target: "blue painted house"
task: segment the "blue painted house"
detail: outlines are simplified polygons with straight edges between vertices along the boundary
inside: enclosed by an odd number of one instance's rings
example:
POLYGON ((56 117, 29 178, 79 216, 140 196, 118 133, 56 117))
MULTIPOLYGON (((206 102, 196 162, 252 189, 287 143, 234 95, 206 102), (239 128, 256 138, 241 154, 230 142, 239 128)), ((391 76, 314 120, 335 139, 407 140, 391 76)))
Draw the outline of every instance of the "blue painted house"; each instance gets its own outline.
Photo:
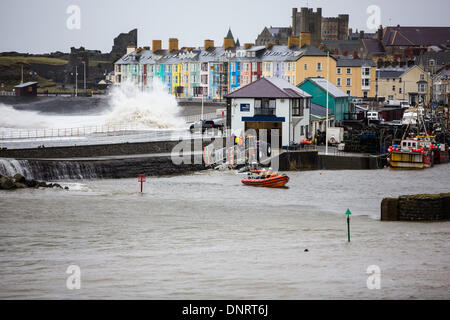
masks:
POLYGON ((231 61, 229 64, 229 77, 228 81, 229 85, 229 92, 232 92, 239 88, 241 84, 240 82, 241 76, 241 62, 239 61, 231 61))
POLYGON ((298 87, 312 96, 311 102, 326 108, 327 102, 327 81, 328 83, 329 100, 328 105, 329 109, 331 109, 334 116, 335 122, 342 122, 344 119, 344 114, 349 113, 349 96, 343 91, 338 88, 333 84, 324 78, 320 77, 315 78, 308 78, 298 85, 298 87))

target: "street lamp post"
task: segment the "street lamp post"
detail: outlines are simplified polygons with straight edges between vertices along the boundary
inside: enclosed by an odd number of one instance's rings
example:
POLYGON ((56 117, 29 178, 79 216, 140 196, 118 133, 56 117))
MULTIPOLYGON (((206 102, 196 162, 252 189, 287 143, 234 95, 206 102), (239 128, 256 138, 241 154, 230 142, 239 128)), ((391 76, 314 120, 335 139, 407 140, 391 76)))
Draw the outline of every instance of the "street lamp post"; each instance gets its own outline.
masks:
POLYGON ((75 96, 78 96, 78 73, 77 69, 78 70, 77 66, 75 66, 75 73, 72 73, 70 74, 75 76, 75 96))
POLYGON ((84 66, 84 93, 86 96, 86 65, 85 61, 82 61, 82 63, 84 66))

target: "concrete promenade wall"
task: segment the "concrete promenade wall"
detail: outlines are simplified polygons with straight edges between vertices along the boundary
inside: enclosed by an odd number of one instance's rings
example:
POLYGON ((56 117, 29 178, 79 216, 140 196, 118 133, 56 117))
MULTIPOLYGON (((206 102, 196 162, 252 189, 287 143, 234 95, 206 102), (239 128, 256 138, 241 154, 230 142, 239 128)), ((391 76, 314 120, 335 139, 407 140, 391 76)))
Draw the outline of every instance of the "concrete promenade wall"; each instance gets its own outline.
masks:
MULTIPOLYGON (((36 148, 24 149, 14 149, 0 150, 0 158, 29 159, 53 159, 76 158, 90 158, 108 156, 120 156, 144 154, 170 153, 173 149, 180 141, 156 141, 152 142, 130 143, 95 145, 65 146, 63 147, 36 148)), ((205 146, 211 143, 211 140, 202 140, 202 146, 205 146)), ((194 143, 200 143, 199 141, 191 140, 191 147, 194 151, 194 143)))
POLYGON ((404 195, 397 198, 386 198, 382 200, 381 207, 381 221, 429 221, 450 220, 450 193, 442 193, 440 194, 428 194, 408 195, 404 195))

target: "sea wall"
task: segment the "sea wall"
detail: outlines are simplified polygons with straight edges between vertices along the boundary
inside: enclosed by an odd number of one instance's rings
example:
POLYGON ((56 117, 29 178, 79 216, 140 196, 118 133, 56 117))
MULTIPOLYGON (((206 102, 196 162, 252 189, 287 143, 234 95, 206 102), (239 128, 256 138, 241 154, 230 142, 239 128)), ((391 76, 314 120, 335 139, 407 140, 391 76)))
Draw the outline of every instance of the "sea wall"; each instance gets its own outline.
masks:
POLYGON ((450 220, 450 193, 442 193, 440 194, 428 194, 408 195, 404 195, 397 198, 386 198, 382 200, 381 207, 381 221, 429 221, 450 220))
MULTIPOLYGON (((71 146, 43 148, 13 149, 0 150, 0 158, 29 159, 54 159, 77 158, 89 158, 111 156, 122 156, 144 154, 171 153, 174 147, 180 143, 180 141, 155 141, 153 142, 131 143, 92 145, 71 146)), ((211 143, 211 140, 206 139, 201 141, 190 140, 192 150, 194 150, 194 144, 201 144, 205 146, 211 143)))
POLYGON ((170 156, 153 156, 151 157, 141 157, 121 159, 83 161, 73 160, 48 160, 30 159, 26 160, 6 159, 0 159, 0 175, 10 176, 11 177, 18 173, 29 179, 53 181, 72 179, 129 178, 136 177, 140 174, 145 174, 148 176, 159 176, 183 174, 203 170, 206 168, 201 164, 195 164, 193 157, 191 157, 191 163, 174 164, 170 156))
POLYGON ((280 154, 279 158, 280 170, 283 171, 308 170, 355 170, 378 169, 384 168, 386 162, 384 158, 372 156, 346 156, 324 155, 318 154, 318 151, 290 151, 280 154))

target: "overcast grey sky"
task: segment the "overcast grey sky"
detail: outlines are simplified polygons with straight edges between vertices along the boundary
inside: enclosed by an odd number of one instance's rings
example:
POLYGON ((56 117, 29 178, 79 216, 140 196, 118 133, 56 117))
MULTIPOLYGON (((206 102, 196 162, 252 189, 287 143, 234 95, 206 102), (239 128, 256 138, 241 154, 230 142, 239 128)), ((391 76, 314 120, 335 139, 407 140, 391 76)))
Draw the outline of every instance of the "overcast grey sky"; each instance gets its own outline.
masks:
POLYGON ((381 10, 381 24, 386 25, 433 26, 450 26, 450 0, 444 0, 312 0, 225 0, 221 1, 211 0, 120 0, 13 0, 15 1, 0 1, 0 51, 14 51, 36 53, 41 53, 57 51, 69 52, 71 46, 93 49, 109 52, 113 44, 113 38, 120 33, 129 31, 134 28, 138 28, 138 46, 151 45, 151 39, 162 39, 164 49, 170 37, 179 38, 179 46, 202 46, 204 38, 215 40, 216 44, 221 46, 229 26, 242 43, 253 42, 265 26, 291 26, 292 7, 300 8, 308 5, 313 8, 322 7, 322 16, 331 17, 341 13, 351 14, 349 27, 369 31, 366 23, 369 15, 366 11, 368 6, 377 5, 381 10), (81 21, 80 29, 69 30, 66 23, 70 15, 65 12, 70 5, 79 5, 81 21))

